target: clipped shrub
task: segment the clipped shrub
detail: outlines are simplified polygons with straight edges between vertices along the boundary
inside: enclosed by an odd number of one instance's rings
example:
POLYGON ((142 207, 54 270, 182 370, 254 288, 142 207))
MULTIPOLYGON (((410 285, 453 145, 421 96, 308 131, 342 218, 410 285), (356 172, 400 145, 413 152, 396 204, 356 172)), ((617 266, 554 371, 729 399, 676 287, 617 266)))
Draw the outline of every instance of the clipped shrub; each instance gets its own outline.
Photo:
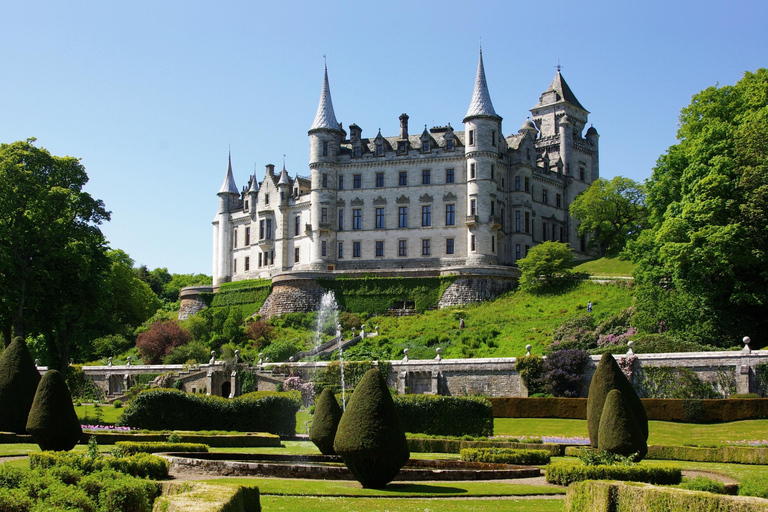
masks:
POLYGON ((209 446, 201 443, 162 442, 141 442, 119 441, 115 443, 116 452, 122 455, 133 455, 139 453, 183 452, 209 452, 209 446))
POLYGON ((746 476, 740 483, 738 491, 739 496, 751 496, 768 499, 768 475, 764 474, 746 476))
POLYGON ((493 435, 493 408, 490 402, 484 398, 474 397, 458 397, 418 394, 420 395, 401 395, 394 398, 395 404, 401 425, 406 432, 448 436, 461 436, 465 435, 486 437, 493 435))
POLYGON ((98 501, 101 510, 128 512, 152 512, 152 502, 160 495, 160 486, 156 483, 142 479, 131 477, 113 470, 102 470, 82 478, 78 485, 92 498, 98 501))
POLYGON ((581 462, 565 461, 559 461, 548 464, 545 469, 547 482, 558 485, 568 486, 572 483, 587 480, 614 480, 644 482, 660 485, 675 485, 681 482, 682 475, 680 467, 668 465, 656 465, 652 466, 642 465, 586 465, 581 462))
POLYGON ((725 486, 722 482, 701 476, 698 476, 689 480, 684 480, 680 485, 681 488, 690 490, 708 492, 716 494, 727 494, 725 486))
POLYGON ((491 397, 487 398, 492 404, 494 418, 543 418, 586 419, 587 398, 569 398, 557 397, 537 398, 531 397, 527 398, 515 397, 491 397))
POLYGON ((634 415, 618 389, 614 389, 609 392, 605 402, 599 424, 598 435, 598 449, 625 456, 638 454, 638 460, 642 459, 647 453, 646 439, 641 431, 634 415))
POLYGON ((565 451, 564 445, 535 443, 533 442, 525 443, 510 439, 509 441, 487 440, 466 440, 459 438, 434 438, 408 437, 408 444, 410 452, 427 453, 459 453, 464 449, 477 449, 506 448, 518 450, 541 450, 545 451, 552 456, 563 456, 565 451))
POLYGON ((511 464, 532 465, 544 465, 550 463, 550 452, 546 450, 533 450, 521 449, 499 448, 467 448, 460 451, 461 461, 511 464))
POLYGON ((399 420, 397 410, 384 380, 379 370, 374 368, 368 371, 357 386, 340 421, 334 443, 334 450, 341 456, 353 476, 366 488, 383 488, 395 477, 410 456, 405 435, 399 420))
POLYGON ((650 445, 646 457, 647 459, 724 463, 768 465, 768 448, 757 446, 731 446, 709 447, 650 445))
POLYGON ((0 431, 14 432, 18 434, 25 434, 28 415, 30 411, 40 379, 40 375, 35 366, 25 341, 20 337, 15 337, 0 355, 0 413, 0 431))
POLYGON ((611 354, 604 354, 601 359, 592 378, 589 390, 587 405, 587 421, 591 447, 599 447, 599 436, 600 422, 605 402, 609 393, 615 389, 620 391, 627 408, 632 411, 642 435, 643 442, 647 443, 648 433, 648 418, 644 407, 637 394, 611 354))
POLYGON ((79 420, 74 409, 70 392, 61 374, 56 370, 49 370, 43 377, 38 386, 26 426, 27 430, 42 450, 67 451, 72 449, 82 438, 82 432, 79 420))
POLYGON ((84 453, 43 451, 43 452, 30 454, 30 469, 47 469, 59 466, 73 467, 84 474, 90 474, 94 472, 106 469, 110 469, 136 477, 158 480, 167 478, 169 463, 166 459, 146 453, 140 453, 135 455, 110 457, 91 457, 84 453))
POLYGON ((335 397, 333 392, 330 388, 326 388, 317 399, 311 428, 309 434, 309 438, 318 448, 323 455, 336 455, 333 446, 339 422, 342 416, 342 411, 335 397))

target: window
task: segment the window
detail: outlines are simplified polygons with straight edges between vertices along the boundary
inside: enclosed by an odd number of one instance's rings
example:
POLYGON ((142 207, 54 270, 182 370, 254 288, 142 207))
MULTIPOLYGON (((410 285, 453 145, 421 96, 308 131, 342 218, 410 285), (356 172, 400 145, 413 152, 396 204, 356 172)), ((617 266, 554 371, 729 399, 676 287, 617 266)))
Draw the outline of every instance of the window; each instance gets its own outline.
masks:
POLYGON ((300 254, 300 250, 297 246, 294 251, 294 263, 298 263, 299 262, 300 254))
POLYGON ((454 144, 454 143, 453 139, 446 139, 446 149, 449 150, 453 150, 454 144))
POLYGON ((398 256, 403 256, 401 257, 407 256, 407 240, 399 240, 398 243, 398 256))
POLYGON ((343 258, 343 242, 339 242, 338 245, 338 258, 341 259, 343 258))
POLYGON ((470 215, 476 215, 476 199, 471 199, 470 204, 470 215))
POLYGON ((338 178, 338 188, 339 190, 343 190, 344 188, 344 179, 343 175, 340 175, 338 178))
POLYGON ((295 219, 295 236, 300 236, 301 229, 300 228, 301 222, 301 218, 300 216, 296 216, 295 219))
POLYGON ((495 168, 494 164, 491 164, 491 180, 495 180, 495 168))
POLYGON ((269 203, 269 194, 265 194, 265 204, 268 205, 269 203))
POLYGON ((517 260, 521 259, 521 246, 520 244, 516 244, 515 249, 515 259, 517 260))
POLYGON ((260 220, 259 225, 259 238, 260 240, 265 238, 265 220, 260 220))
POLYGON ((422 226, 425 227, 431 226, 431 206, 427 205, 428 206, 422 206, 422 226))
POLYGON ((520 233, 521 229, 521 212, 516 210, 515 215, 515 231, 520 233))
POLYGON ((356 258, 360 258, 361 256, 361 242, 357 241, 353 242, 353 257, 356 258))
POLYGON ((427 139, 427 141, 424 141, 423 146, 422 148, 423 152, 429 152, 430 150, 430 143, 427 139))
POLYGON ((353 209, 353 224, 352 229, 355 230, 360 230, 362 227, 362 210, 360 209, 353 209))
POLYGON ((470 248, 473 253, 476 249, 476 237, 475 235, 471 235, 470 240, 470 248))
POLYGON ((476 174, 476 164, 474 163, 470 163, 470 179, 474 179, 476 174))
POLYGON ((378 172, 380 173, 376 173, 376 187, 380 188, 385 186, 384 185, 384 173, 378 172))
POLYGON ((383 155, 384 151, 383 148, 383 144, 377 144, 376 147, 376 154, 379 155, 383 155))
POLYGON ((258 267, 261 267, 262 265, 262 254, 263 253, 259 252, 258 257, 258 267))
POLYGON ((400 171, 399 174, 399 185, 402 186, 407 186, 407 171, 400 171))
POLYGON ((580 167, 579 178, 582 181, 584 181, 585 174, 585 170, 583 167, 581 169, 580 167))
POLYGON ((375 256, 378 257, 383 257, 384 255, 384 242, 382 241, 376 241, 375 244, 375 256))
POLYGON ((323 142, 323 156, 327 156, 328 154, 328 142, 323 142))
POLYGON ((447 204, 446 207, 446 221, 445 219, 446 226, 451 226, 455 225, 455 205, 453 204, 447 204))
POLYGON ((321 222, 328 222, 328 209, 327 207, 323 207, 322 209, 321 207, 321 222))
POLYGON ((490 204, 490 215, 493 216, 495 215, 495 201, 491 201, 490 204))
POLYGON ((452 169, 446 169, 446 177, 445 182, 448 183, 454 183, 455 181, 454 173, 454 169, 450 168, 452 169))
POLYGON ((491 239, 491 252, 494 253, 495 253, 495 236, 492 236, 491 239))
POLYGON ((344 212, 341 208, 338 212, 338 231, 343 231, 344 227, 344 212))
POLYGON ((268 239, 272 239, 272 219, 267 219, 266 222, 266 238, 268 239))
POLYGON ((525 212, 525 233, 530 233, 530 212, 525 212))
POLYGON ((271 250, 270 253, 270 264, 273 265, 274 265, 274 250, 271 250))
POLYGON ((327 188, 328 186, 328 177, 327 173, 323 173, 322 178, 322 186, 323 188, 327 188))
POLYGON ((548 193, 547 189, 543 189, 542 192, 542 201, 544 204, 548 204, 548 193))
POLYGON ((237 274, 237 259, 234 259, 233 266, 233 273, 237 274))
POLYGON ((245 244, 246 246, 250 245, 250 227, 246 227, 245 230, 245 244))
POLYGON ((236 248, 238 247, 238 237, 237 228, 235 228, 233 232, 233 247, 236 248))
POLYGON ((496 132, 494 129, 492 132, 492 146, 496 147, 496 132))
POLYGON ((247 200, 245 200, 244 207, 244 211, 246 211, 246 213, 249 209, 249 201, 247 200))
POLYGON ((452 238, 447 238, 446 241, 446 254, 454 254, 454 239, 452 238))
POLYGON ((244 269, 246 272, 249 271, 249 266, 250 268, 249 261, 249 257, 245 257, 244 264, 244 269))
POLYGON ((563 226, 559 227, 559 240, 561 243, 564 242, 564 237, 563 226))
POLYGON ((359 146, 355 146, 354 149, 354 157, 360 157, 361 155, 361 149, 359 146))
POLYGON ((551 240, 554 241, 557 239, 556 236, 556 227, 553 222, 552 227, 552 235, 551 240))
POLYGON ((427 169, 426 169, 422 171, 422 184, 425 185, 429 185, 430 183, 431 175, 431 171, 427 169))
POLYGON ((358 189, 362 188, 361 187, 361 176, 360 174, 356 174, 354 175, 353 176, 353 188, 358 189))
POLYGON ((501 208, 500 211, 500 218, 501 230, 504 231, 505 229, 505 213, 504 208, 501 208))
POLYGON ((375 216, 376 228, 379 229, 384 229, 385 227, 385 215, 384 208, 376 208, 375 216))
POLYGON ((321 254, 323 257, 327 256, 327 243, 326 241, 322 241, 321 244, 321 254))
POLYGON ((469 133, 469 145, 472 146, 475 144, 475 139, 474 134, 475 136, 474 130, 470 130, 469 133))
POLYGON ((542 223, 542 240, 547 240, 547 224, 544 220, 542 223))
POLYGON ((561 207, 561 194, 556 194, 556 205, 558 208, 561 207))
POLYGON ((530 182, 528 177, 525 177, 524 180, 524 188, 526 192, 529 192, 530 190, 530 182))
POLYGON ((429 256, 431 253, 431 244, 429 239, 423 239, 422 242, 422 256, 429 256))
POLYGON ((408 208, 406 207, 399 207, 399 216, 398 227, 403 228, 407 228, 408 226, 408 208))

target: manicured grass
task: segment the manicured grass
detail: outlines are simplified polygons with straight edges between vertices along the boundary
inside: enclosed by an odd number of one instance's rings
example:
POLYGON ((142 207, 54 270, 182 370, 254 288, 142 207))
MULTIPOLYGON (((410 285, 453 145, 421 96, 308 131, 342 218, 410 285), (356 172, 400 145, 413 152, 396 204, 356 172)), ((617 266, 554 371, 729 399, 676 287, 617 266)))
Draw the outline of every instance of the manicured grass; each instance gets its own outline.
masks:
POLYGON ((315 512, 431 512, 439 511, 444 512, 560 512, 563 506, 562 499, 517 499, 491 500, 437 499, 424 500, 402 499, 368 499, 364 498, 306 497, 261 496, 260 501, 263 510, 272 510, 315 512))
MULTIPOLYGON (((35 453, 41 451, 37 444, 29 443, 9 443, 7 444, 0 444, 0 457, 26 456, 30 453, 35 453)), ((108 452, 113 449, 113 445, 99 445, 99 452, 108 452)), ((77 452, 84 451, 88 449, 87 445, 78 444, 72 450, 77 452)), ((2 462, 2 458, 0 458, 0 462, 2 462)))
POLYGON ((312 417, 307 409, 302 408, 297 412, 296 417, 296 434, 308 434, 309 432, 308 427, 311 422, 312 417))
POLYGON ((97 411, 101 411, 102 418, 98 423, 98 424, 113 425, 124 412, 124 407, 120 408, 116 408, 112 405, 102 405, 97 408, 93 405, 82 405, 78 406, 75 406, 76 413, 82 424, 97 424, 96 417, 97 411))
POLYGON ((583 272, 587 272, 595 276, 632 277, 632 273, 636 265, 632 262, 627 260, 621 260, 617 258, 609 258, 605 257, 575 265, 573 268, 574 271, 583 272))

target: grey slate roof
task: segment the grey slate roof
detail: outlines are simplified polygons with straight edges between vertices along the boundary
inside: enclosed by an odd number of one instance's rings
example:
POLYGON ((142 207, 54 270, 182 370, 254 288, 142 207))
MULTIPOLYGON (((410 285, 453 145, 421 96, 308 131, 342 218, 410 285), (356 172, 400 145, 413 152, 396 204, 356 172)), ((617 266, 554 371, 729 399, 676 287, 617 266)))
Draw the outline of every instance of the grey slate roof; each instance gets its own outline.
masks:
MULTIPOLYGON (((545 92, 554 91, 558 94, 558 100, 562 99, 567 102, 576 107, 586 111, 586 110, 579 102, 559 71, 558 71, 556 76, 545 92)), ((537 107, 542 105, 540 103, 537 107)))
POLYGON ((231 162, 231 153, 228 162, 228 167, 226 175, 223 183, 218 193, 220 194, 225 193, 229 193, 239 195, 239 194, 233 175, 232 167, 231 162))
POLYGON ((278 186, 281 185, 289 185, 290 187, 291 182, 290 178, 285 168, 283 168, 280 174, 279 180, 277 184, 278 186))
POLYGON ((259 186, 255 175, 251 177, 251 182, 249 190, 249 192, 258 192, 259 186))
POLYGON ((326 66, 324 74, 324 78, 320 100, 314 121, 310 129, 310 130, 321 129, 328 129, 339 130, 340 127, 335 115, 332 103, 327 70, 326 66))
POLYGON ((468 110, 465 119, 475 116, 490 116, 499 117, 494 110, 489 93, 486 80, 482 56, 482 49, 480 52, 477 73, 472 99, 468 110))

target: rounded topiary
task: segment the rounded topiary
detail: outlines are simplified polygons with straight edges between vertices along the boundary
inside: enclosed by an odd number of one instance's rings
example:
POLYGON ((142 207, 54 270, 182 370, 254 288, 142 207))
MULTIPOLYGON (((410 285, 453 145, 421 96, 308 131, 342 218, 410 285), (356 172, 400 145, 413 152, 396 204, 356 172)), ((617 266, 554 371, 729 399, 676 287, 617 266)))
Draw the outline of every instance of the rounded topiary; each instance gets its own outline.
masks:
POLYGON ((616 389, 620 391, 624 400, 636 419, 640 431, 643 435, 643 441, 646 442, 648 437, 648 418, 643 404, 629 381, 621 370, 611 354, 607 353, 602 356, 593 376, 589 389, 587 408, 587 414, 588 428, 591 446, 597 449, 599 442, 599 425, 603 410, 605 401, 610 391, 616 389))
POLYGON ((405 434, 401 426, 393 399, 379 370, 375 368, 368 371, 355 389, 338 426, 334 443, 334 449, 343 459, 353 476, 366 488, 382 488, 394 478, 407 461, 410 455, 405 434))
POLYGON ((309 434, 309 438, 318 448, 323 455, 336 455, 333 445, 339 422, 342 416, 342 412, 331 389, 326 387, 317 400, 311 428, 309 434))
POLYGON ((621 393, 617 388, 609 392, 605 402, 599 424, 598 449, 625 456, 637 453, 639 457, 636 461, 643 458, 647 453, 647 442, 632 411, 628 406, 621 393))
POLYGON ((21 337, 15 337, 0 357, 0 431, 7 431, 22 434, 26 433, 27 418, 40 380, 40 375, 36 368, 25 342, 21 337))
POLYGON ((55 370, 48 370, 39 383, 29 415, 26 427, 29 432, 42 450, 66 451, 71 449, 82 439, 82 432, 79 420, 75 412, 70 393, 65 381, 61 374, 55 370))

